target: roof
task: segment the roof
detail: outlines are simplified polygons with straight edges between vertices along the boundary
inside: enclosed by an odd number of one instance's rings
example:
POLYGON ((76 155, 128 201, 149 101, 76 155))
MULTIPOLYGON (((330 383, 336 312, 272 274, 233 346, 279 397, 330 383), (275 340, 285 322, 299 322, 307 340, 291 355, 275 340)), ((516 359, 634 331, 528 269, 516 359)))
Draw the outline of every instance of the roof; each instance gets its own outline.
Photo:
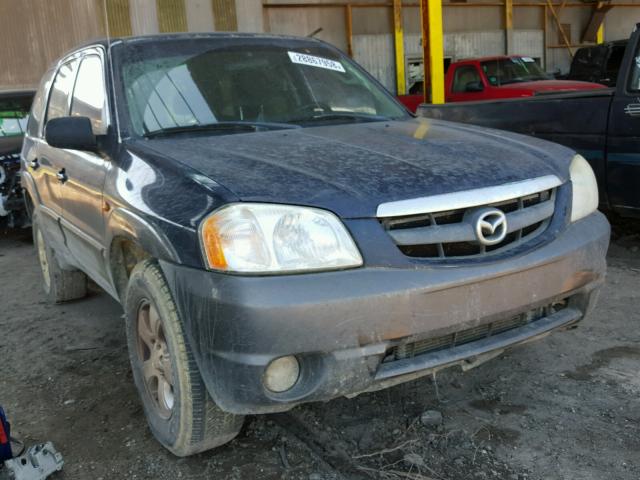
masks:
POLYGON ((195 39, 222 39, 226 40, 233 39, 241 39, 288 40, 324 43, 320 40, 310 37, 304 37, 289 35, 282 35, 263 33, 216 32, 183 32, 179 33, 169 33, 144 35, 124 37, 120 37, 100 38, 85 42, 69 51, 65 56, 80 49, 95 45, 101 45, 105 47, 121 42, 126 43, 132 43, 159 42, 176 40, 195 39))

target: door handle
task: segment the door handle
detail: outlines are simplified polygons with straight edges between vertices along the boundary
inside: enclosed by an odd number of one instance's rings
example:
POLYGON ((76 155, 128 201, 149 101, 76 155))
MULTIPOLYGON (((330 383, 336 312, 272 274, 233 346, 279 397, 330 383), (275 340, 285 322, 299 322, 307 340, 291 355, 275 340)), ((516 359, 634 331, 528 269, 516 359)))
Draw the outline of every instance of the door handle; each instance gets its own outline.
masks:
POLYGON ((39 169, 39 162, 37 158, 35 158, 28 162, 31 169, 36 170, 38 167, 39 169))
POLYGON ((56 175, 57 178, 60 183, 65 183, 68 179, 67 174, 66 176, 66 171, 65 169, 61 169, 56 175))

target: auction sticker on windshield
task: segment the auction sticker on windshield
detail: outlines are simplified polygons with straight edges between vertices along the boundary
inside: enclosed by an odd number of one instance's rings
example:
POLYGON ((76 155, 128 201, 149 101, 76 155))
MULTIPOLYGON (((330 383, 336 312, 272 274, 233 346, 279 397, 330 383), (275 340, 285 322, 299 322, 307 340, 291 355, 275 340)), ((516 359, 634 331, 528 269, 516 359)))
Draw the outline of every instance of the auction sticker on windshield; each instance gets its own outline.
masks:
POLYGON ((322 68, 341 72, 345 74, 345 70, 341 63, 336 61, 316 56, 294 52, 289 51, 288 54, 290 58, 293 63, 322 68))

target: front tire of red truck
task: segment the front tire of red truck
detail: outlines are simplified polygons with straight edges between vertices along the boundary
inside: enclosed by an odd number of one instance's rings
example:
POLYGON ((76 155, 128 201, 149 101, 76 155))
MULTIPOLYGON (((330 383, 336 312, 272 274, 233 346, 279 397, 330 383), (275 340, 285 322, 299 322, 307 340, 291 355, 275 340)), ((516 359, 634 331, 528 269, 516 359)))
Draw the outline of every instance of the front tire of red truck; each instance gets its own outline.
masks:
POLYGON ((146 260, 135 267, 130 278, 125 305, 127 341, 134 380, 140 396, 148 423, 153 434, 162 445, 177 456, 186 456, 202 452, 229 442, 239 433, 244 416, 229 414, 219 409, 207 392, 184 332, 183 324, 161 270, 154 261, 146 260))

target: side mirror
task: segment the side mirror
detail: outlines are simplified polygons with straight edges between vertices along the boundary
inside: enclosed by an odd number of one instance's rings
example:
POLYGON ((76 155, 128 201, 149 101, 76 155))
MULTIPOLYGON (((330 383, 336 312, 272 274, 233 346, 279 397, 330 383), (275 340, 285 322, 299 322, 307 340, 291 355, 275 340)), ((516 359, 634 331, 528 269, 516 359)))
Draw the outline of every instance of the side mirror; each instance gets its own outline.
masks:
POLYGON ((484 85, 479 81, 474 81, 472 82, 468 82, 465 87, 465 91, 468 92, 482 92, 484 89, 484 85))
POLYGON ((78 150, 95 151, 97 147, 97 142, 95 134, 93 132, 90 119, 86 117, 71 116, 52 119, 45 124, 45 139, 48 144, 54 148, 78 150))

